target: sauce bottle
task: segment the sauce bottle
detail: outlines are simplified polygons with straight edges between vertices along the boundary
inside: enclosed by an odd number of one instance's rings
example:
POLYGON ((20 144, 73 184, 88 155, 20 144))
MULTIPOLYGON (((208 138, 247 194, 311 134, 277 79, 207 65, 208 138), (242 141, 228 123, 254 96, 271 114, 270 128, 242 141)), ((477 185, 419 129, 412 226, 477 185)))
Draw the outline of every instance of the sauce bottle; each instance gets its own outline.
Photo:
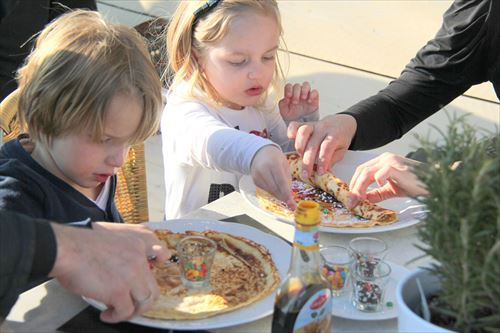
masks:
POLYGON ((321 273, 322 265, 319 252, 319 235, 320 211, 318 203, 311 201, 300 201, 295 212, 295 220, 296 226, 290 267, 285 281, 278 290, 275 302, 272 326, 272 333, 311 332, 331 332, 332 297, 330 285, 321 273))

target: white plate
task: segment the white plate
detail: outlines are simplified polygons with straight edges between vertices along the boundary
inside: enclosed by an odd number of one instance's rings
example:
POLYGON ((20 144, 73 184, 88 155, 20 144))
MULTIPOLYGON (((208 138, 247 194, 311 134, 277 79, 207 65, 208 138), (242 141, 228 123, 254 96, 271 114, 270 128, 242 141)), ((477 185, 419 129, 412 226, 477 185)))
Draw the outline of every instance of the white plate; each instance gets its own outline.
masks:
MULTIPOLYGON (((291 253, 291 246, 282 240, 249 226, 235 223, 206 220, 171 220, 164 222, 150 222, 145 225, 153 229, 168 229, 177 232, 183 232, 187 230, 201 231, 212 230, 224 232, 238 236, 242 236, 266 247, 270 252, 283 282, 288 271, 291 253)), ((188 330, 213 329, 238 325, 256 320, 272 314, 274 306, 275 292, 261 300, 252 304, 237 310, 212 317, 198 320, 157 320, 139 316, 132 318, 130 322, 136 324, 165 329, 188 330)), ((87 302, 101 310, 106 307, 102 304, 90 299, 84 298, 87 302)))
MULTIPOLYGON (((379 206, 396 211, 398 214, 398 221, 388 225, 376 226, 365 228, 348 228, 320 227, 320 231, 324 232, 344 234, 361 234, 383 232, 405 228, 413 225, 419 223, 425 214, 425 207, 412 198, 404 197, 386 200, 378 203, 379 206)), ((344 181, 349 182, 357 166, 364 162, 369 160, 377 155, 364 152, 356 152, 348 151, 343 160, 335 164, 331 172, 344 181)), ((240 180, 239 184, 240 192, 245 199, 252 206, 263 212, 269 216, 279 221, 291 224, 295 223, 293 221, 272 213, 262 208, 255 194, 255 184, 250 176, 243 176, 240 180)))
MULTIPOLYGON (((338 297, 333 297, 333 307, 332 314, 335 316, 355 320, 384 320, 394 318, 398 315, 396 300, 396 288, 399 280, 406 276, 410 271, 404 267, 394 263, 388 262, 391 267, 391 273, 389 281, 386 287, 386 293, 384 303, 384 308, 382 311, 374 313, 363 312, 358 310, 352 305, 351 298, 352 294, 351 293, 352 289, 346 292, 346 294, 338 297), (388 302, 392 302, 392 307, 385 306, 388 302)), ((333 322, 335 326, 335 321, 333 318, 333 322)))

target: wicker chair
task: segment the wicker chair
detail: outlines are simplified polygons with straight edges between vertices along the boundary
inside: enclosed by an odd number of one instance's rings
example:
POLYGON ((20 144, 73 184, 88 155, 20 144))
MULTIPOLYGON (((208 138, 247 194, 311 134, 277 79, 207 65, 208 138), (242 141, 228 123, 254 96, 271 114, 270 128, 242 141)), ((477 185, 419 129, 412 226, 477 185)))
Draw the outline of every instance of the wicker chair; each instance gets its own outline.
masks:
MULTIPOLYGON (((115 202, 126 223, 138 223, 147 221, 149 220, 145 163, 144 144, 138 144, 131 147, 126 161, 117 173, 118 181, 115 198, 115 202)), ((18 91, 16 90, 0 103, 0 128, 2 131, 2 143, 17 137, 20 132, 20 126, 17 120, 18 96, 18 91)))
POLYGON ((158 18, 147 20, 133 27, 145 38, 145 40, 153 63, 159 75, 162 79, 165 87, 169 86, 172 73, 169 69, 167 58, 167 47, 165 37, 166 30, 169 23, 169 18, 162 18, 158 17, 158 18))

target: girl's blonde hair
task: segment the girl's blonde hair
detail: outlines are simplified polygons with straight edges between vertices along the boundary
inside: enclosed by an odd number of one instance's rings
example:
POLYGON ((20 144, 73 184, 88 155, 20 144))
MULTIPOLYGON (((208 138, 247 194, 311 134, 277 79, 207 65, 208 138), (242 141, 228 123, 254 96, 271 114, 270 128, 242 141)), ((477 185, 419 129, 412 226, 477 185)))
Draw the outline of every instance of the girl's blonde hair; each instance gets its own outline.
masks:
MULTIPOLYGON (((222 0, 217 5, 204 15, 194 24, 195 18, 193 13, 208 1, 181 1, 170 21, 166 38, 168 49, 169 66, 174 75, 170 89, 175 89, 183 82, 187 82, 189 88, 187 97, 201 99, 208 104, 219 106, 222 99, 202 73, 196 60, 195 53, 201 54, 214 43, 224 38, 228 31, 231 21, 239 15, 248 11, 253 11, 257 13, 271 17, 275 20, 278 26, 280 37, 282 33, 281 18, 276 0, 222 0)), ((280 64, 277 57, 277 64, 274 76, 269 89, 262 97, 257 106, 263 107, 270 93, 279 89, 283 76, 280 64)))
POLYGON ((121 93, 137 95, 143 101, 143 115, 140 123, 129 143, 134 144, 143 141, 157 131, 160 122, 162 106, 161 85, 160 79, 151 60, 144 40, 135 30, 126 26, 106 23, 98 12, 77 10, 63 15, 46 27, 37 38, 35 47, 18 73, 20 96, 18 116, 24 128, 28 130, 33 140, 48 140, 73 132, 89 130, 93 133, 93 140, 98 141, 104 134, 105 110, 114 96, 121 93))

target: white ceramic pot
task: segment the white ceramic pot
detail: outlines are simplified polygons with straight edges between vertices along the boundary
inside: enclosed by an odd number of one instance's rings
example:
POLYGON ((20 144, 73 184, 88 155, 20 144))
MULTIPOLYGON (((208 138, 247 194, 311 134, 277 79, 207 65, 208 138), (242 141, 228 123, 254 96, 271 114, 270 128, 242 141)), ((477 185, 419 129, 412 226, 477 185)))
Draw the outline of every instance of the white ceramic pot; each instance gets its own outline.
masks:
POLYGON ((426 321, 412 310, 420 307, 420 296, 416 282, 416 278, 418 277, 426 296, 434 294, 440 289, 440 282, 437 277, 436 277, 425 270, 420 269, 405 276, 398 284, 396 294, 396 299, 398 306, 398 332, 438 332, 451 333, 455 332, 438 326, 426 321))

